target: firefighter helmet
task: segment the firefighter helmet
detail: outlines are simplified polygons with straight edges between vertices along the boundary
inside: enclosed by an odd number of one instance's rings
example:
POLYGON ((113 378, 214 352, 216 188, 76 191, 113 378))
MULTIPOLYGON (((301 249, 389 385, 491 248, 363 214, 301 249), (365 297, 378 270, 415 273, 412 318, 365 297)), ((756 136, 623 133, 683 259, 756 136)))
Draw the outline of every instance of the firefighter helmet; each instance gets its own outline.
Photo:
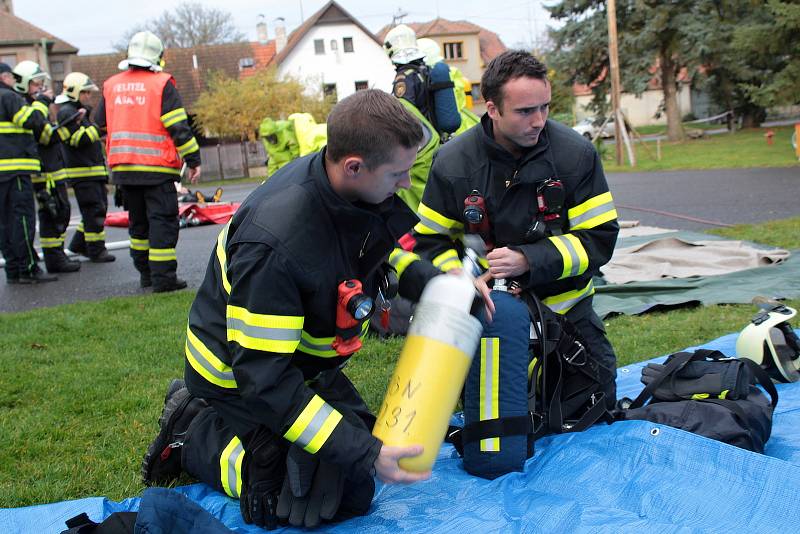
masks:
POLYGON ((69 101, 75 102, 79 101, 80 93, 84 91, 98 91, 99 89, 94 83, 86 74, 79 72, 72 72, 64 78, 62 93, 56 97, 55 104, 62 104, 69 101))
POLYGON ((775 304, 761 311, 753 317, 750 324, 745 327, 737 338, 736 351, 738 357, 752 360, 764 368, 774 381, 785 382, 794 382, 800 379, 800 341, 788 322, 792 318, 797 314, 796 310, 781 304, 775 304))
POLYGON ((161 71, 163 66, 162 58, 164 51, 163 45, 161 41, 156 35, 149 31, 142 31, 133 35, 129 41, 127 58, 119 63, 118 68, 121 70, 125 70, 132 66, 136 66, 146 68, 156 72, 161 71))
POLYGON ((416 34, 413 29, 403 23, 391 29, 386 35, 384 46, 387 53, 391 61, 396 64, 405 64, 415 60, 422 59, 425 55, 417 46, 416 34))
POLYGON ((438 43, 432 39, 428 38, 421 38, 417 40, 417 47, 424 55, 424 61, 428 66, 432 66, 441 61, 443 61, 443 57, 438 43))
POLYGON ((42 70, 39 64, 29 60, 25 60, 17 64, 12 70, 15 80, 13 87, 16 92, 23 94, 27 94, 29 90, 29 82, 37 80, 49 80, 49 76, 46 72, 42 70))

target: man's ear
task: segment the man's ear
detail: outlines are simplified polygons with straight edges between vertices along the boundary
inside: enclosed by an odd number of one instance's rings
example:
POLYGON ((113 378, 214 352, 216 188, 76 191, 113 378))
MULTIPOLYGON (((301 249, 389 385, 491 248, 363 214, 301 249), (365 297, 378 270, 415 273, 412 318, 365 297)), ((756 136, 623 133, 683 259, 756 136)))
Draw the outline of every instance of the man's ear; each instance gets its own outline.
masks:
POLYGON ((351 178, 355 178, 364 167, 364 162, 362 157, 356 156, 347 156, 343 163, 343 167, 346 176, 351 178))
POLYGON ((499 118, 501 114, 499 107, 491 99, 486 102, 486 111, 490 118, 495 120, 499 118))

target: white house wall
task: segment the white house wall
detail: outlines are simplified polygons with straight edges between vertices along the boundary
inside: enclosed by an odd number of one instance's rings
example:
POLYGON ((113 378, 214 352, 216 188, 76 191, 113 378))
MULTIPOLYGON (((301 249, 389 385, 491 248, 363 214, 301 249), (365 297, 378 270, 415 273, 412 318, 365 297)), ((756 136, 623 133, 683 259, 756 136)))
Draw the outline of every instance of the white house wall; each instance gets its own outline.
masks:
POLYGON ((304 81, 309 90, 320 90, 323 84, 336 84, 338 100, 355 92, 355 82, 366 81, 369 87, 390 91, 395 73, 391 63, 380 45, 354 24, 325 24, 311 28, 279 66, 279 75, 289 74, 304 81), (343 37, 353 37, 353 53, 344 53, 343 37), (320 55, 315 54, 314 40, 323 39, 326 53, 320 55), (331 40, 336 41, 337 45, 335 52, 331 48, 331 40))
MULTIPOLYGON (((622 93, 620 103, 621 108, 632 125, 637 126, 666 124, 666 115, 663 111, 658 119, 655 116, 663 101, 663 91, 659 90, 647 90, 639 97, 629 93, 622 93)), ((678 95, 678 104, 681 118, 691 110, 691 92, 687 84, 680 84, 678 95)), ((590 94, 576 97, 575 107, 577 120, 593 114, 585 109, 593 98, 590 94)))

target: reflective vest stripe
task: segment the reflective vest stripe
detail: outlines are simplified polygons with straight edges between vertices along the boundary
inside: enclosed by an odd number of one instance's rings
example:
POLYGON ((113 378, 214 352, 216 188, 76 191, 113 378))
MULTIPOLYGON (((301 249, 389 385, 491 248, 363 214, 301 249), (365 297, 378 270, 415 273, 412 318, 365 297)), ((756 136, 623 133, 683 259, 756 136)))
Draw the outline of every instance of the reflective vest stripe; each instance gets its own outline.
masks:
POLYGON ((314 454, 322 447, 343 416, 330 405, 325 402, 322 398, 315 394, 284 435, 287 440, 300 446, 309 453, 314 454))
POLYGON ((148 141, 156 143, 160 143, 166 141, 168 137, 161 135, 127 131, 118 131, 110 134, 110 139, 114 141, 121 140, 127 140, 148 141))
POLYGON ((112 171, 117 172, 158 172, 176 175, 180 175, 180 169, 166 167, 143 165, 137 165, 120 164, 112 166, 112 171))
POLYGON ((21 127, 23 127, 26 121, 27 121, 34 111, 34 108, 27 105, 24 105, 16 112, 11 121, 21 127))
POLYGON ((300 341, 304 319, 302 316, 286 316, 257 314, 240 307, 230 305, 226 306, 227 329, 227 341, 234 341, 243 347, 261 351, 291 354, 295 351, 300 341))
POLYGON ((65 127, 60 127, 56 130, 58 134, 61 141, 67 143, 70 138, 71 135, 69 129, 65 127))
MULTIPOLYGON (((499 418, 499 383, 500 355, 499 338, 481 338, 481 344, 479 408, 481 421, 499 418)), ((500 437, 493 437, 480 440, 480 451, 500 452, 500 437)))
POLYGON ((434 266, 444 272, 457 268, 462 268, 462 264, 460 258, 459 258, 455 249, 448 249, 448 250, 434 258, 432 262, 434 266))
POLYGON ((107 171, 105 166, 93 166, 89 167, 69 167, 65 169, 67 174, 68 178, 80 178, 102 176, 107 176, 107 171))
POLYGON ((546 305, 553 311, 560 314, 565 314, 580 301, 594 293, 594 287, 591 279, 588 284, 582 289, 575 290, 544 298, 542 302, 546 305))
POLYGON ((153 148, 140 147, 124 145, 115 145, 109 150, 109 154, 120 154, 122 153, 139 154, 151 156, 159 156, 163 152, 159 149, 153 148))
POLYGON ((49 145, 54 129, 51 124, 47 123, 43 129, 40 135, 39 139, 39 143, 43 145, 49 145))
POLYGON ((570 230, 590 229, 617 218, 617 213, 614 205, 612 196, 609 191, 600 195, 593 197, 579 205, 568 210, 568 216, 570 223, 570 230))
POLYGON ((575 235, 568 234, 557 236, 552 236, 548 238, 562 256, 563 264, 563 268, 562 273, 559 279, 581 275, 587 270, 589 261, 587 253, 581 242, 575 235))
POLYGON ((34 101, 31 105, 31 107, 43 114, 46 119, 49 117, 49 111, 48 106, 43 103, 38 101, 34 101))
POLYGON ((64 241, 63 237, 54 238, 40 237, 40 241, 42 248, 58 248, 62 246, 64 241))
POLYGON ((84 231, 84 237, 86 242, 95 242, 104 241, 106 237, 105 231, 97 232, 88 232, 84 231))
MULTIPOLYGON (((302 330, 300 342, 296 350, 312 356, 327 358, 338 357, 339 355, 332 345, 336 337, 316 337, 312 336, 305 331, 302 330)), ((363 323, 360 337, 363 338, 367 334, 369 327, 369 319, 363 323)))
POLYGON ((398 278, 402 277, 403 273, 408 266, 415 261, 420 260, 420 258, 416 253, 408 252, 401 248, 395 248, 391 253, 389 257, 389 264, 396 269, 398 278))
POLYGON ((12 133, 19 134, 31 134, 34 132, 32 130, 24 128, 17 126, 14 122, 4 121, 0 121, 0 134, 8 134, 12 133))
POLYGON ((463 225, 462 223, 446 217, 442 215, 420 202, 417 214, 420 220, 417 224, 414 229, 418 233, 427 235, 438 234, 454 237, 463 231, 463 225))
POLYGON ((177 147, 178 152, 183 158, 187 155, 199 151, 199 146, 195 138, 193 136, 191 139, 182 145, 177 147))
POLYGON ((161 121, 165 128, 168 128, 173 125, 179 122, 184 120, 188 120, 188 117, 184 108, 178 108, 161 116, 161 121))
POLYGON ((162 249, 154 248, 150 248, 148 257, 149 261, 158 262, 175 261, 177 260, 175 248, 168 248, 162 249))
POLYGON ((67 178, 67 173, 65 169, 61 169, 51 172, 40 172, 40 174, 32 177, 32 183, 47 183, 49 182, 54 183, 63 180, 67 178))
POLYGON ((131 246, 129 247, 133 250, 144 251, 148 251, 150 247, 149 246, 149 239, 144 239, 130 238, 131 246))
POLYGON ((214 355, 191 330, 191 328, 187 327, 187 338, 185 346, 185 355, 188 361, 194 370, 208 381, 223 388, 231 389, 235 389, 237 386, 231 367, 226 364, 214 355))
POLYGON ((0 172, 15 171, 32 171, 37 172, 41 170, 40 162, 38 159, 24 158, 11 158, 7 159, 0 159, 0 172))
POLYGON ((245 453, 243 446, 239 438, 235 436, 224 449, 220 456, 220 465, 221 483, 224 490, 231 498, 237 498, 241 495, 242 475, 242 466, 245 453))
POLYGON ((231 291, 231 285, 227 276, 227 260, 225 248, 227 240, 227 236, 232 218, 224 227, 218 237, 216 249, 216 253, 219 264, 221 274, 221 278, 224 290, 229 295, 231 291))

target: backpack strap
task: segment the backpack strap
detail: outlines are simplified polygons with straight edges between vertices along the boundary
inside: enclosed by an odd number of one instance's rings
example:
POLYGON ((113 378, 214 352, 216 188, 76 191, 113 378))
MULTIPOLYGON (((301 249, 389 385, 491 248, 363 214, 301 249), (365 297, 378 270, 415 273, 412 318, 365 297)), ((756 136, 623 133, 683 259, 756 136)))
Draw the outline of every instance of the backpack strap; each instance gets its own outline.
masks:
POLYGON ((662 373, 642 390, 642 391, 630 405, 628 409, 633 409, 641 407, 645 404, 652 398, 653 394, 664 381, 668 377, 694 359, 700 359, 700 355, 696 357, 696 353, 686 352, 680 352, 671 356, 662 373))

